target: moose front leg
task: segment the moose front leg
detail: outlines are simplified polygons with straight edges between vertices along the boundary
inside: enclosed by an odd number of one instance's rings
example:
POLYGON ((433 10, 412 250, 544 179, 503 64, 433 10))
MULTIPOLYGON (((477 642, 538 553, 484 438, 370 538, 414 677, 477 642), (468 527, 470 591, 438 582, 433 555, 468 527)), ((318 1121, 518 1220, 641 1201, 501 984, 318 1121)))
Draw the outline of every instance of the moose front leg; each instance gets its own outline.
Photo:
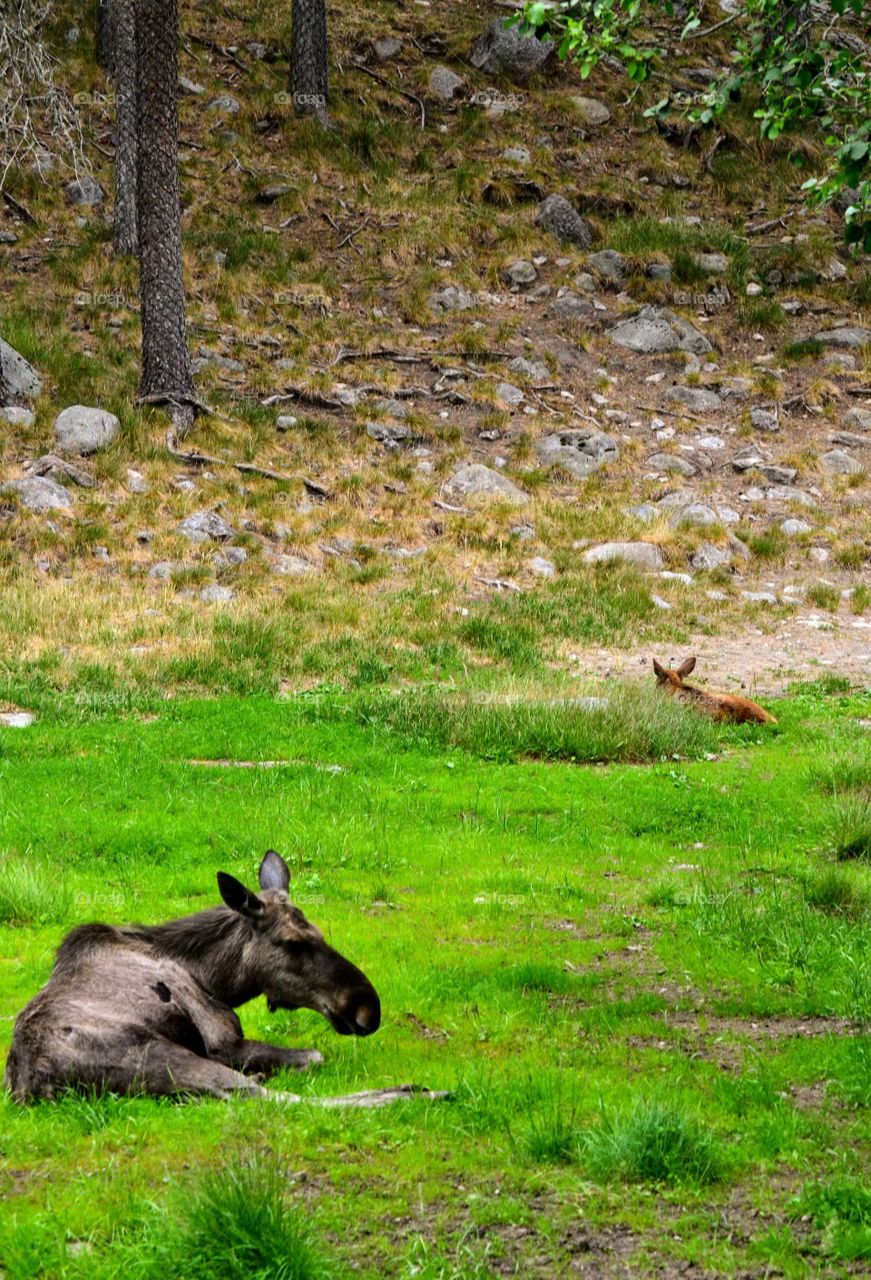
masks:
POLYGON ((227 1065, 239 1071, 255 1073, 266 1076, 283 1069, 302 1071, 322 1064, 323 1056, 319 1051, 287 1049, 254 1040, 242 1039, 231 1044, 220 1046, 212 1055, 227 1065))

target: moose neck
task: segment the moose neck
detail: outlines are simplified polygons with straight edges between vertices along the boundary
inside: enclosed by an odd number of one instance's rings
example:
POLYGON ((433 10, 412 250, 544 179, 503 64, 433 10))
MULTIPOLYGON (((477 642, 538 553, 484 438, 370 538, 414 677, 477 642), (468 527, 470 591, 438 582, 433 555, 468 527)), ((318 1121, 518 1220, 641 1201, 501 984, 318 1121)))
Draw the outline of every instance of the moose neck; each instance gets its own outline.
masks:
POLYGON ((146 942, 163 954, 182 964, 215 999, 235 1009, 263 992, 262 977, 252 962, 251 927, 243 917, 225 907, 217 907, 193 915, 177 919, 158 926, 140 926, 124 931, 126 935, 146 942))

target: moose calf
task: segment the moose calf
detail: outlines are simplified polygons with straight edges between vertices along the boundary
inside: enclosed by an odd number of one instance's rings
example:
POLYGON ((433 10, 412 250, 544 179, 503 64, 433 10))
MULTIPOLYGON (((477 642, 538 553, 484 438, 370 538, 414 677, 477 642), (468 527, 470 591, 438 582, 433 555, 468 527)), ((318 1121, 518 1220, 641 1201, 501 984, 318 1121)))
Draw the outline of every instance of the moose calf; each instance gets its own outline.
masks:
POLYGON ((686 702, 697 710, 717 720, 739 723, 760 723, 777 724, 776 719, 761 706, 747 698, 725 694, 710 693, 693 686, 685 684, 683 679, 695 669, 696 657, 686 659, 677 669, 666 669, 654 658, 653 665, 659 687, 669 694, 686 702))

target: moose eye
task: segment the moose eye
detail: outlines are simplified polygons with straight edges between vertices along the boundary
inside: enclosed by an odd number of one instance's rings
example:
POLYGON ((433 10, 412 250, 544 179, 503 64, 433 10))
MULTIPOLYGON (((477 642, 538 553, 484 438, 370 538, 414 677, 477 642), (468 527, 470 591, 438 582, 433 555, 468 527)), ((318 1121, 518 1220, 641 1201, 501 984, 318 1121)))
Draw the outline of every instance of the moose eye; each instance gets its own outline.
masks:
POLYGON ((287 903, 288 899, 287 894, 283 892, 279 892, 277 899, 279 903, 287 903))

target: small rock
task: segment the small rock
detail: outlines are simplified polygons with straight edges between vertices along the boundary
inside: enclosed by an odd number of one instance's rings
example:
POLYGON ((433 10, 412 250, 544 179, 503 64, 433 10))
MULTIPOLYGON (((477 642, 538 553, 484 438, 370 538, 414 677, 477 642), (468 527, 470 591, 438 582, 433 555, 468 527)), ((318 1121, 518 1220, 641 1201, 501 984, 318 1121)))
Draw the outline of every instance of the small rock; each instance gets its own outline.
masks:
POLYGON ((298 417, 291 415, 278 415, 276 422, 276 429, 280 432, 285 432, 291 430, 297 426, 298 422, 298 417))
POLYGON ((727 272, 729 267, 728 259, 722 253, 701 253, 694 256, 695 264, 702 270, 708 273, 715 274, 721 274, 727 272))
POLYGON ((448 496, 457 499, 491 499, 505 502, 515 505, 526 505, 529 501, 528 496, 507 478, 496 471, 481 464, 468 464, 457 471, 446 483, 445 491, 448 496))
POLYGON ((688 460, 677 455, 662 452, 655 454, 648 458, 648 465, 659 471, 663 471, 672 474, 679 474, 689 478, 697 473, 697 467, 688 460))
POLYGON ((812 526, 800 519, 796 518, 787 518, 780 522, 779 528, 784 535, 788 537, 798 537, 812 532, 812 526))
POLYGON ((573 95, 571 99, 572 103, 581 116, 585 124, 596 127, 606 124, 611 120, 611 113, 607 105, 599 100, 581 95, 573 95))
POLYGON ((619 562, 630 564, 647 571, 659 571, 664 563, 662 552, 653 544, 641 542, 612 542, 589 548, 582 556, 583 561, 589 564, 619 562))
POLYGON ((470 55, 470 62, 476 68, 489 74, 503 75, 516 82, 523 83, 552 57, 556 47, 550 38, 540 40, 535 36, 523 35, 518 27, 506 27, 502 19, 497 17, 474 42, 470 55))
POLYGON ((216 96, 206 107, 206 111, 212 114, 223 116, 234 116, 239 114, 241 110, 241 105, 238 99, 229 94, 216 96))
POLYGON ((549 380, 550 374, 547 365, 540 361, 531 361, 519 356, 512 359, 508 365, 509 371, 527 378, 532 381, 541 383, 549 380))
POLYGON ((142 495, 149 492, 149 486, 144 476, 138 470, 132 469, 128 469, 126 475, 126 482, 128 490, 132 493, 138 495, 142 495))
POLYGON ((511 284, 519 287, 533 283, 537 278, 537 271, 531 262, 524 260, 518 260, 508 266, 505 271, 505 278, 511 284))
POLYGON ((17 728, 21 728, 30 727, 35 721, 35 714, 31 712, 22 710, 15 710, 13 711, 0 712, 0 723, 8 727, 17 728))
POLYGON ((857 407, 850 410, 845 416, 843 421, 846 428, 859 431, 871 431, 871 410, 857 407))
POLYGON ((728 552, 710 543, 704 543, 696 550, 690 558, 690 564, 695 570, 710 571, 725 567, 729 564, 731 558, 728 552))
POLYGON ((462 286, 446 285, 432 294, 428 301, 429 308, 436 316, 450 312, 468 310, 478 305, 477 298, 462 286))
POLYGON ((48 477, 25 477, 7 482, 0 488, 0 492, 16 495, 23 506, 34 513, 41 513, 53 510, 68 510, 71 506, 69 493, 64 487, 48 477))
POLYGON ((521 166, 525 166, 531 163, 531 154, 528 148, 524 146, 513 146, 505 148, 502 154, 502 159, 509 163, 515 164, 521 166))
POLYGON ((5 407, 0 407, 0 421, 3 421, 10 425, 28 428, 34 424, 35 416, 28 408, 17 406, 7 406, 5 407))
POLYGON ((588 300, 580 298, 574 291, 568 290, 560 295, 551 305, 549 309, 549 314, 556 318, 563 319, 593 320, 596 316, 595 308, 588 300))
POLYGON ((757 429, 772 433, 778 432, 780 428, 780 424, 776 414, 772 411, 757 407, 750 410, 750 417, 752 426, 757 429))
POLYGON ((717 412, 723 408, 721 399, 715 392, 702 388, 683 386, 676 386, 669 389, 666 397, 669 402, 680 404, 692 412, 703 414, 717 412))
POLYGON ((747 284, 745 291, 746 296, 753 298, 758 297, 764 292, 763 286, 756 282, 751 282, 747 284))
POLYGON ((398 56, 403 48, 400 40, 393 36, 385 36, 373 40, 373 48, 375 55, 379 61, 388 61, 398 56))
POLYGON ((228 603, 235 598, 236 593, 232 588, 218 584, 210 584, 203 587, 199 594, 200 600, 205 603, 221 604, 228 603))
POLYGON ((158 581, 167 581, 171 579, 174 574, 183 571, 185 567, 183 564, 169 561, 162 561, 154 564, 148 571, 148 577, 158 581))
POLYGON ((116 416, 102 409, 78 405, 74 405, 63 410, 56 418, 53 427, 58 449, 65 453, 83 456, 92 454, 112 443, 120 431, 120 422, 116 416))
POLYGON ((820 460, 826 471, 833 475, 847 475, 858 474, 864 470, 862 464, 843 449, 837 448, 823 454, 820 460))
POLYGON ((235 531, 220 515, 212 511, 200 511, 194 513, 181 522, 178 528, 180 533, 193 543, 200 543, 210 540, 221 542, 229 540, 235 536, 235 531))
POLYGON ((546 466, 558 465, 580 480, 584 479, 619 457, 617 441, 611 436, 594 428, 577 428, 547 435, 536 443, 536 451, 542 464, 546 466))
POLYGON ((18 237, 14 232, 3 229, 5 230, 0 230, 0 244, 13 245, 18 244, 18 237))
POLYGON ((33 367, 10 345, 0 338, 0 382, 4 387, 7 396, 13 399, 33 399, 41 394, 43 387, 42 379, 33 367))
POLYGON ((178 76, 178 88, 183 93, 192 96, 203 96, 206 92, 205 87, 183 75, 178 76))
POLYGON ((249 557, 247 551, 244 547, 232 546, 228 546, 217 554, 214 559, 214 565, 219 568, 238 567, 245 563, 249 557))
POLYGON ((797 476, 797 472, 795 468, 774 464, 762 464, 758 467, 762 474, 771 484, 778 485, 791 486, 797 476))
POLYGON ((554 564, 545 558, 536 556, 532 558, 527 562, 527 566, 531 572, 538 576, 548 579, 553 579, 556 575, 556 568, 554 564))
POLYGON ((708 527, 719 523, 719 517, 711 507, 703 503, 691 503, 677 510, 672 517, 670 523, 676 528, 685 526, 708 527))
POLYGON ((537 210, 536 223, 545 231, 553 235, 562 243, 574 244, 583 249, 588 249, 592 241, 590 229, 586 223, 565 197, 557 194, 551 194, 542 201, 537 210))
POLYGON ((742 597, 749 602, 772 605, 776 606, 779 602, 777 596, 770 592, 756 592, 745 590, 741 592, 742 597))
POLYGON ((671 264, 655 262, 648 265, 646 272, 647 277, 652 280, 663 283, 669 283, 672 279, 672 269, 671 264))
POLYGON ((843 326, 831 330, 819 332, 814 336, 814 340, 822 343, 827 346, 842 348, 857 348, 871 344, 871 329, 852 326, 843 326))
POLYGON ((73 205, 87 207, 95 207, 101 205, 105 197, 104 191, 100 184, 91 176, 84 177, 71 180, 65 187, 65 195, 67 202, 73 205))
POLYGON ((409 441, 412 437, 411 429, 405 423, 395 423, 371 422, 366 425, 366 431, 370 438, 389 447, 397 448, 401 443, 409 441))
POLYGON ((270 564, 274 573, 281 576, 297 577, 305 577, 316 573, 315 566, 308 561, 299 556, 287 554, 277 554, 271 558, 270 564))
POLYGON ((442 102, 449 103, 463 90, 464 80, 449 68, 443 65, 437 65, 430 71, 428 82, 430 92, 442 102))
POLYGON ((500 382, 496 388, 496 394, 500 401, 510 407, 515 407, 521 403, 525 398, 523 391, 512 384, 505 382, 500 382))
POLYGON ((708 354, 714 349, 706 337, 687 321, 666 309, 646 305, 636 315, 621 322, 611 329, 608 336, 617 345, 640 354, 655 354, 684 351, 696 354, 708 354))
POLYGON ((619 282, 625 278, 627 267, 625 258, 618 252, 608 249, 604 249, 588 257, 587 262, 600 276, 608 280, 619 282))

